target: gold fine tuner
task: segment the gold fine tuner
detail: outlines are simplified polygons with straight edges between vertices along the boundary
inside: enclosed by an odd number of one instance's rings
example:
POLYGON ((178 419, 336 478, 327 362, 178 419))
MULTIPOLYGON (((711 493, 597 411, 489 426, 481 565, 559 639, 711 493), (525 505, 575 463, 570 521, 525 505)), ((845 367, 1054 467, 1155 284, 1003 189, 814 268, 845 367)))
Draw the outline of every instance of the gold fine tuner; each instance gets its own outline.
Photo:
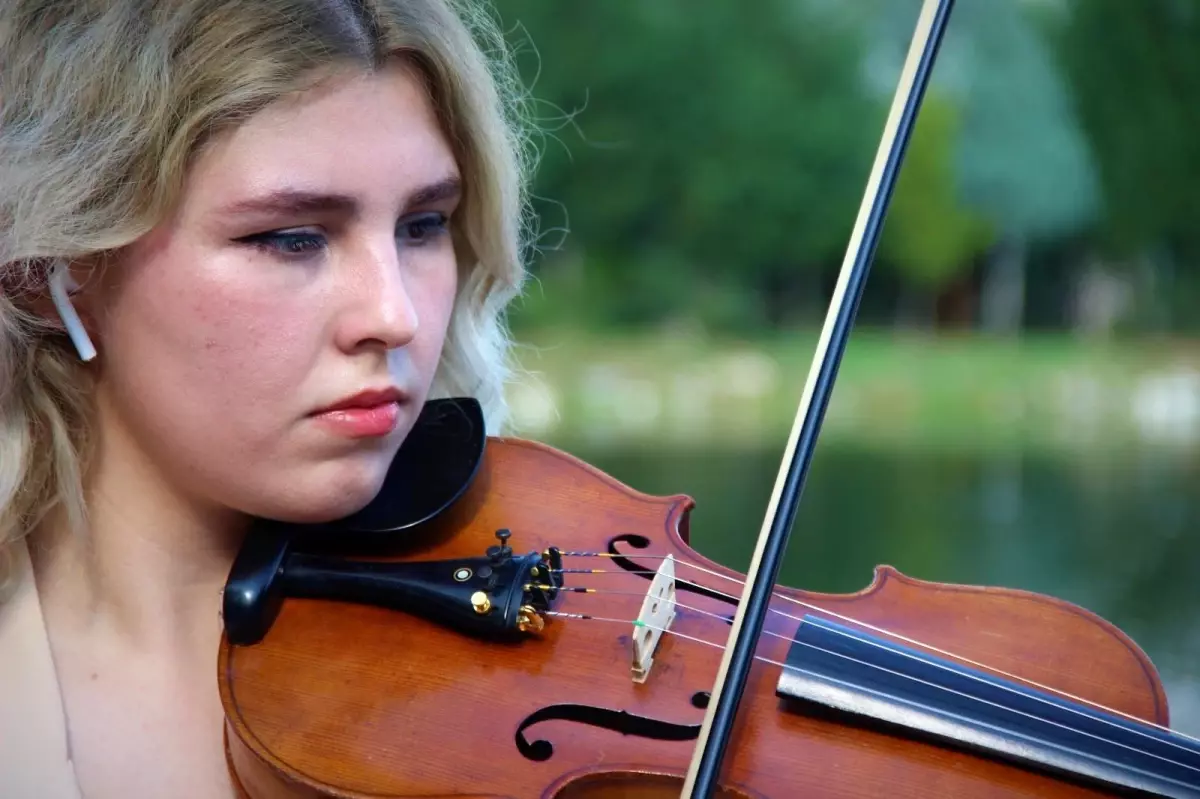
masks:
POLYGON ((485 592, 481 591, 474 592, 470 599, 472 606, 476 613, 482 615, 488 613, 492 607, 491 600, 485 592))
POLYGON ((545 621, 543 617, 530 605, 522 605, 518 612, 517 626, 520 631, 525 633, 532 632, 538 633, 544 629, 545 621))

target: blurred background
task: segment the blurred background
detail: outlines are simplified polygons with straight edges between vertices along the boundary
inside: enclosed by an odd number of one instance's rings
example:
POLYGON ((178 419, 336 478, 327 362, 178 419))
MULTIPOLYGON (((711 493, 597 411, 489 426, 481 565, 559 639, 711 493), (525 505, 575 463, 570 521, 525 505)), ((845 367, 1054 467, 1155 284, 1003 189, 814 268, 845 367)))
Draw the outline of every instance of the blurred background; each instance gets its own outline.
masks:
MULTIPOLYGON (((1072 600, 1113 621, 1147 650, 1166 682, 1175 727, 1200 736, 1200 177, 1200 0, 958 0, 906 161, 823 431, 780 580, 791 586, 838 593, 862 589, 882 562, 922 579, 1024 588, 1072 600)), ((794 0, 549 3, 542 0, 495 0, 535 100, 541 158, 536 185, 540 235, 532 267, 536 278, 511 318, 526 376, 511 392, 518 433, 564 448, 644 492, 694 496, 693 543, 702 553, 742 571, 747 567, 920 6, 919 0, 794 0)))

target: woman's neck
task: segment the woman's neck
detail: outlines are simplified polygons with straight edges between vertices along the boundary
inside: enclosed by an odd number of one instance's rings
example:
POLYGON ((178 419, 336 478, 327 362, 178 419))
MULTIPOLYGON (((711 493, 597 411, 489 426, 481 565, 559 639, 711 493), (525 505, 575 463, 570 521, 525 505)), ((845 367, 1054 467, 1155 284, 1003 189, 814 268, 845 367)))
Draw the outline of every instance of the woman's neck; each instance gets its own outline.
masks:
POLYGON ((76 634, 101 637, 109 643, 169 656, 202 647, 215 647, 220 633, 220 593, 247 524, 243 516, 206 506, 171 489, 126 436, 108 434, 89 475, 86 530, 72 533, 61 519, 51 518, 35 535, 32 548, 39 589, 49 624, 62 625, 76 634))
MULTIPOLYGON (((246 523, 231 514, 216 512, 173 491, 134 449, 106 431, 103 446, 88 477, 86 529, 76 532, 52 518, 32 537, 30 550, 66 726, 70 764, 82 792, 116 796, 139 791, 133 785, 186 784, 195 796, 231 796, 221 735, 225 717, 217 686, 216 657, 220 640, 220 590, 238 546, 238 529, 246 523), (127 766, 139 762, 136 776, 127 766)), ((163 795, 160 787, 144 787, 148 794, 163 795)))

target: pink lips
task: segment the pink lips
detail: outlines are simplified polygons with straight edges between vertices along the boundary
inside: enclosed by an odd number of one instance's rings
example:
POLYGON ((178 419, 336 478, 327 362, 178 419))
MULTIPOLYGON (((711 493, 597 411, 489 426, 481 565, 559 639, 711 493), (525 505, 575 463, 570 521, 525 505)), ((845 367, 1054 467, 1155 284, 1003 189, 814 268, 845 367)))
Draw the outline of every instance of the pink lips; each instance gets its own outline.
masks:
POLYGON ((407 397, 395 387, 379 390, 367 390, 338 402, 314 414, 314 418, 327 428, 341 435, 353 438, 363 438, 384 436, 395 430, 399 419, 400 405, 407 397))

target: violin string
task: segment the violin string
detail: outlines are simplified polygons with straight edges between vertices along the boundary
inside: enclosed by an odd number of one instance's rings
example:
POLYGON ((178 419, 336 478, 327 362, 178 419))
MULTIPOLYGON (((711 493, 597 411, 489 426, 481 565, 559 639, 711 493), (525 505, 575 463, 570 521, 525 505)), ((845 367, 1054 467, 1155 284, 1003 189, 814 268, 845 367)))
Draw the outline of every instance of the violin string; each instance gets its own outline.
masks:
MULTIPOLYGON (((956 660, 1056 695, 1132 721, 1138 724, 1149 726, 1200 745, 1200 739, 1179 731, 1073 694, 974 660, 907 636, 774 591, 773 597, 804 607, 809 610, 877 632, 956 660)), ((560 554, 581 557, 627 558, 635 557, 641 560, 663 560, 672 555, 632 555, 579 551, 560 554)), ((716 571, 683 560, 675 559, 676 564, 688 566, 703 573, 742 585, 742 581, 716 571)), ((570 570, 562 569, 565 573, 657 574, 652 570, 570 570)), ((676 578, 676 581, 716 593, 737 603, 740 598, 694 582, 676 578)), ((769 607, 770 612, 798 621, 803 618, 769 607)))
MULTIPOLYGON (((826 653, 849 659, 855 662, 895 674, 902 677, 924 683, 937 688, 941 687, 917 678, 908 676, 879 665, 849 657, 817 646, 806 642, 798 641, 788 636, 768 630, 764 630, 762 634, 767 635, 789 642, 799 643, 826 653)), ((560 588, 558 589, 577 593, 594 594, 610 594, 639 596, 644 598, 647 595, 643 592, 623 591, 604 589, 598 589, 582 587, 560 588)), ((697 608, 683 603, 676 600, 667 600, 672 602, 675 606, 724 621, 729 620, 719 614, 697 608)), ((1166 730, 1172 737, 1177 736, 1182 739, 1187 740, 1192 740, 1197 743, 1200 743, 1191 737, 1177 731, 1166 728, 1166 730)), ((884 645, 880 642, 870 641, 869 639, 864 642, 879 649, 885 649, 884 645)), ((914 654, 900 651, 899 654, 910 659, 917 660, 921 660, 914 654)), ((1167 743, 1188 752, 1187 747, 1174 741, 1168 740, 1167 743)), ((983 678, 977 675, 967 674, 967 677, 978 682, 986 682, 983 678)), ((1052 704, 1049 700, 1042 697, 1033 696, 1033 699, 1044 704, 1052 704)), ((949 666, 935 662, 933 665, 940 669, 948 671, 952 670, 949 666)), ((533 587, 545 590, 552 590, 555 586, 545 585, 526 586, 533 587)), ((1010 693, 1019 693, 1016 689, 1009 686, 1002 686, 1001 689, 1010 693)), ((1118 726, 1116 722, 1106 719, 1098 719, 1103 723, 1114 727, 1118 726)), ((1148 733, 1136 728, 1132 731, 1143 737, 1150 737, 1148 733)), ((1068 707, 1064 709, 1077 715, 1084 715, 1080 710, 1068 707)), ((636 626, 644 626, 658 629, 644 623, 639 620, 631 622, 636 626)), ((840 631, 831 631, 842 636, 849 637, 847 633, 840 631)), ((952 689, 946 688, 945 690, 962 695, 966 695, 952 689)), ((980 700, 999 707, 996 703, 991 702, 980 700)), ((1059 726, 1069 729, 1073 729, 1060 724, 1059 726)), ((802 622, 802 619, 798 619, 789 616, 789 617, 802 622)), ((722 646, 718 644, 712 644, 719 648, 722 646)), ((1105 740, 1099 736, 1092 736, 1105 740)), ((1188 768, 1195 768, 1188 765, 1188 768)), ((780 614, 786 616, 789 614, 780 614)), ((666 632, 672 632, 667 629, 666 632)), ((1112 742, 1121 745, 1117 742, 1112 742)))
MULTIPOLYGON (((723 645, 700 638, 635 620, 623 619, 559 611, 541 611, 544 615, 554 617, 569 619, 609 622, 656 630, 662 633, 697 643, 723 650, 723 645)), ((771 659, 756 655, 754 659, 783 668, 788 668, 786 664, 771 659)))
MULTIPOLYGON (((532 588, 544 590, 554 590, 578 593, 593 594, 610 594, 646 597, 646 592, 623 591, 603 589, 572 587, 558 587, 550 585, 543 585, 535 584, 525 586, 526 590, 532 588)), ((729 623, 729 618, 713 612, 694 607, 672 599, 665 599, 661 601, 670 601, 674 606, 729 623)), ((790 637, 764 629, 764 634, 777 637, 790 642, 790 637)), ((712 644, 720 648, 719 644, 712 644)))
MULTIPOLYGON (((804 641, 793 641, 807 648, 885 672, 905 680, 920 683, 937 691, 953 694, 984 703, 1000 709, 1039 721, 1144 755, 1193 771, 1200 773, 1200 768, 1168 758, 1146 750, 1057 722, 989 700, 969 695, 961 691, 941 685, 804 641)), ((641 621, 557 611, 544 611, 545 615, 570 619, 603 621, 645 628, 722 650, 726 647, 720 644, 641 621)), ((835 678, 827 674, 817 674, 807 669, 755 654, 754 659, 789 672, 814 676, 856 692, 889 698, 886 694, 835 678)), ((1187 752, 1187 748, 1173 741, 1165 741, 1170 745, 1187 752)), ((930 709, 929 704, 917 702, 917 706, 923 709, 930 709)), ((772 635, 790 641, 789 637, 767 632, 772 635)), ((909 653, 899 653, 915 660, 916 656, 909 653)), ((1148 737, 1147 733, 1134 729, 1135 733, 1148 737)), ((1101 719, 1105 723, 1115 726, 1115 722, 1101 719)), ((882 648, 881 644, 867 641, 872 645, 882 648)), ((1001 685, 1002 689, 1016 692, 1011 688, 1001 685)), ((1049 702, 1039 697, 1033 697, 1042 702, 1049 702)), ((689 607, 675 602, 677 607, 689 607)), ((1066 708, 1073 712, 1081 714, 1078 710, 1066 708)), ((702 611, 697 611, 709 615, 718 615, 702 611)), ((594 589, 587 593, 600 593, 594 589)), ((982 681, 974 675, 967 676, 982 681)), ((847 635, 839 631, 833 631, 841 635, 847 635)), ((635 592, 615 592, 631 594, 635 592)), ((947 669, 940 664, 933 664, 947 669)), ((1181 735, 1184 739, 1190 736, 1181 735)))

